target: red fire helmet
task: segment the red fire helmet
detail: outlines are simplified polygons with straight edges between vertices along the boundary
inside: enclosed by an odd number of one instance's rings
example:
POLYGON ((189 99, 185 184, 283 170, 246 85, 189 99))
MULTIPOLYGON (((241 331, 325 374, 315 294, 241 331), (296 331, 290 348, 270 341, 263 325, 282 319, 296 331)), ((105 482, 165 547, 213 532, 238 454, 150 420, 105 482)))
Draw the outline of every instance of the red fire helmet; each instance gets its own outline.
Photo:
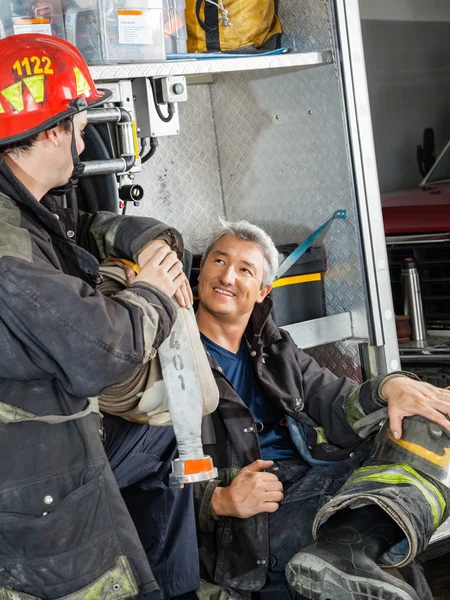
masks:
POLYGON ((51 128, 64 118, 105 102, 111 95, 110 90, 97 90, 85 61, 80 52, 68 42, 53 36, 41 34, 20 34, 0 39, 0 146, 25 139, 41 131, 51 128))

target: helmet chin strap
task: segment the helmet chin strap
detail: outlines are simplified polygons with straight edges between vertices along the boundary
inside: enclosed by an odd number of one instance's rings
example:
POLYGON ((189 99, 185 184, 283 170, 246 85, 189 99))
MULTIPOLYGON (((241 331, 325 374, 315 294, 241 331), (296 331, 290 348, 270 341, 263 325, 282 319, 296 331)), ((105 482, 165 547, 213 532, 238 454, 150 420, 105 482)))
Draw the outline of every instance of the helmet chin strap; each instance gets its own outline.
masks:
POLYGON ((51 189, 48 193, 54 195, 65 195, 76 187, 80 178, 84 171, 85 167, 81 161, 78 155, 76 148, 76 143, 74 127, 73 120, 73 115, 70 119, 72 129, 71 152, 73 163, 73 168, 72 173, 67 183, 57 187, 51 189))

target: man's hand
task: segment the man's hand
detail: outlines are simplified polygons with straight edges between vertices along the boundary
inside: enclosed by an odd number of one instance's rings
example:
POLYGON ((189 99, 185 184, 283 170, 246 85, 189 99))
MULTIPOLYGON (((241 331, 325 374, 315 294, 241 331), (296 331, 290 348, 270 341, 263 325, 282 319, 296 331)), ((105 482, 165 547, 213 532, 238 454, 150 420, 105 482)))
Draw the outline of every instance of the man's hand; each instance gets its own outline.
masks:
POLYGON ((164 240, 160 239, 156 239, 151 241, 144 246, 139 252, 137 256, 138 265, 142 269, 147 263, 155 254, 159 250, 163 248, 170 250, 168 243, 164 240))
POLYGON ((185 307, 189 310, 193 304, 193 296, 191 288, 188 280, 184 272, 182 275, 183 281, 180 287, 175 294, 175 298, 180 306, 181 307, 185 307))
MULTIPOLYGON (((141 268, 141 272, 152 260, 157 252, 166 250, 167 254, 171 252, 167 242, 163 240, 153 240, 146 245, 138 254, 138 264, 141 268)), ((175 298, 180 306, 189 309, 192 307, 193 301, 192 291, 188 280, 184 273, 181 273, 181 279, 177 282, 179 285, 174 294, 175 298)), ((135 281, 138 281, 137 276, 131 267, 125 266, 127 281, 129 285, 135 281)), ((166 291, 155 283, 152 284, 166 291)), ((153 282, 147 280, 149 284, 153 282)))
POLYGON ((229 486, 216 488, 212 497, 212 504, 217 516, 231 516, 241 518, 248 518, 263 512, 272 513, 279 509, 279 504, 284 497, 282 484, 274 474, 262 471, 273 465, 273 461, 265 461, 259 459, 242 469, 229 486))
POLYGON ((179 260, 175 252, 171 251, 169 246, 164 242, 147 262, 141 266, 141 270, 139 274, 135 273, 132 268, 126 265, 125 268, 128 284, 135 283, 141 281, 148 283, 160 289, 170 297, 174 296, 186 280, 182 270, 182 264, 179 260))
POLYGON ((449 431, 450 431, 450 422, 445 415, 450 415, 450 391, 445 389, 441 389, 427 383, 422 382, 406 377, 399 376, 388 380, 382 387, 381 392, 388 402, 388 412, 390 423, 390 428, 394 437, 400 440, 402 433, 402 419, 407 416, 419 415, 437 423, 449 431))

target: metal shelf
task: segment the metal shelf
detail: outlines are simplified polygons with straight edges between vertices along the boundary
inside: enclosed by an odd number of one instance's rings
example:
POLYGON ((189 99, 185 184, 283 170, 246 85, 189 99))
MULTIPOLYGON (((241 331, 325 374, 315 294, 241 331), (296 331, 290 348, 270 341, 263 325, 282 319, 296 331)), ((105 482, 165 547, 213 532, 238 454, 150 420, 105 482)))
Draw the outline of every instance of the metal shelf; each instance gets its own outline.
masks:
POLYGON ((91 66, 90 71, 94 80, 99 81, 106 81, 124 79, 133 79, 139 77, 146 77, 176 75, 195 75, 281 68, 307 69, 333 63, 333 53, 329 50, 328 51, 301 53, 289 53, 278 55, 271 55, 267 56, 257 55, 236 58, 202 59, 190 59, 157 63, 140 63, 91 66))
POLYGON ((351 315, 347 312, 303 322, 287 325, 281 328, 289 332, 297 346, 304 349, 340 341, 352 337, 351 315))

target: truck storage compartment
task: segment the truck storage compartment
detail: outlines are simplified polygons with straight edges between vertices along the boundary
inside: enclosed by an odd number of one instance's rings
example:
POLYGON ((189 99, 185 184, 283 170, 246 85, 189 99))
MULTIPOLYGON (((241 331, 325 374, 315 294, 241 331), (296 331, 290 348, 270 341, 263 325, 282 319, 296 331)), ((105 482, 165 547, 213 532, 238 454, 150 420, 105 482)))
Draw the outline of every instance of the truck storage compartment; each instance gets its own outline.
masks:
MULTIPOLYGON (((343 88, 342 64, 334 59, 332 32, 336 24, 331 18, 329 2, 306 0, 294 3, 281 0, 279 10, 283 31, 282 46, 292 50, 288 53, 234 57, 205 56, 154 64, 109 65, 90 68, 99 86, 112 80, 185 76, 188 89, 188 101, 178 104, 179 122, 174 131, 172 122, 157 125, 161 131, 157 151, 132 181, 142 186, 144 197, 138 206, 129 201, 129 214, 150 215, 179 229, 189 250, 195 254, 202 252, 212 232, 217 229, 219 217, 232 221, 245 219, 264 228, 277 245, 304 240, 338 209, 347 211, 347 219, 334 222, 320 242, 327 248, 327 273, 323 281, 312 281, 315 315, 323 315, 322 285, 326 299, 326 316, 300 323, 300 329, 308 330, 308 336, 298 334, 298 345, 315 346, 339 342, 339 348, 323 348, 324 362, 351 377, 360 378, 360 346, 375 346, 379 370, 399 368, 399 361, 387 268, 378 267, 387 263, 381 215, 369 208, 380 203, 370 127, 355 135, 360 110, 365 123, 370 112, 364 85, 343 88), (349 355, 349 360, 341 360, 342 354, 349 355)), ((358 36, 347 36, 347 23, 356 30, 360 27, 357 1, 350 0, 340 6, 339 34, 360 57, 362 50, 358 36)), ((143 139, 153 130, 138 123, 138 138, 143 139)), ((364 78, 364 64, 362 60, 356 65, 358 82, 364 78)), ((131 95, 135 108, 142 104, 144 93, 131 95)), ((305 281, 298 286, 302 294, 309 284, 305 281)), ((287 316, 287 321, 312 315, 287 316)), ((294 286, 287 286, 282 291, 292 293, 294 286)), ((348 87, 351 83, 353 71, 348 73, 348 87)))
MULTIPOLYGON (((310 247, 281 278, 274 282, 271 296, 274 302, 274 317, 278 326, 282 326, 318 318, 325 316, 325 303, 323 277, 325 270, 325 255, 322 247, 310 247)), ((286 244, 277 247, 279 254, 279 264, 288 257, 298 244, 286 244)))

